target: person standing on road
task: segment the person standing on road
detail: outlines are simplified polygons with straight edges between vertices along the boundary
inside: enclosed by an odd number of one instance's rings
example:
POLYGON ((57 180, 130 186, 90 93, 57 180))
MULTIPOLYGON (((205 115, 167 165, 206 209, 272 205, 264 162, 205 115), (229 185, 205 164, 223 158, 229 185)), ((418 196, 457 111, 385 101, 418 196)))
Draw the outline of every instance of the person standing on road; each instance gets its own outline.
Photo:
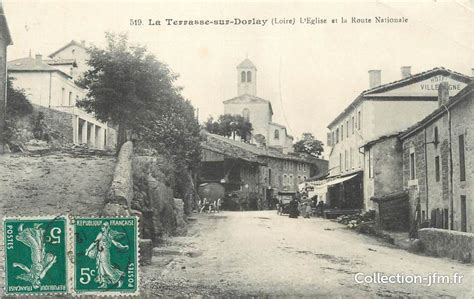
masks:
POLYGON ((298 206, 299 206, 298 200, 295 198, 294 198, 290 201, 289 206, 289 218, 298 218, 299 212, 298 206))
POLYGON ((221 204, 221 200, 220 196, 217 200, 216 205, 216 212, 219 213, 220 211, 221 204))

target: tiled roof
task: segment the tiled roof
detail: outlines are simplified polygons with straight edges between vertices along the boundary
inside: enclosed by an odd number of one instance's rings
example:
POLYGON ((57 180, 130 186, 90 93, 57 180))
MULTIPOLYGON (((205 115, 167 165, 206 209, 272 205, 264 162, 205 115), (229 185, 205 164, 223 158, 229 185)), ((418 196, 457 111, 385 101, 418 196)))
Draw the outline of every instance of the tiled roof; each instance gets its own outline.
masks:
POLYGON ((7 41, 7 45, 12 45, 12 38, 9 29, 5 14, 3 8, 1 0, 0 3, 0 31, 1 29, 7 41))
POLYGON ((251 61, 247 58, 243 61, 238 65, 237 64, 237 68, 255 68, 256 70, 256 66, 252 63, 254 62, 251 61))
MULTIPOLYGON (((416 132, 420 129, 431 123, 434 120, 445 114, 446 110, 444 106, 438 108, 419 122, 410 127, 399 134, 401 140, 405 139, 411 135, 411 134, 416 132)), ((460 92, 450 99, 446 106, 448 109, 460 102, 460 101, 469 99, 469 95, 472 101, 473 94, 474 80, 472 80, 467 86, 463 88, 460 92)))
POLYGON ((447 69, 443 67, 437 67, 430 70, 416 74, 414 74, 408 77, 372 88, 365 90, 344 109, 333 121, 331 121, 327 127, 329 128, 336 123, 348 113, 352 110, 354 106, 365 99, 365 96, 368 96, 383 92, 400 87, 421 81, 436 75, 443 74, 450 76, 466 83, 470 81, 470 77, 460 73, 447 69))
POLYGON ((205 139, 201 144, 202 148, 223 154, 227 156, 238 158, 251 162, 259 163, 263 163, 262 158, 268 157, 273 158, 311 163, 313 159, 306 158, 297 154, 288 155, 283 153, 280 151, 271 147, 266 148, 234 140, 218 135, 204 132, 205 139))
POLYGON ((77 66, 76 60, 74 59, 51 59, 47 60, 43 60, 46 64, 51 65, 70 65, 77 66))
POLYGON ((23 58, 10 61, 7 63, 7 67, 8 71, 19 72, 25 71, 26 72, 58 72, 68 77, 72 77, 65 73, 60 70, 49 65, 43 61, 38 61, 34 58, 30 57, 25 57, 27 58, 23 58))

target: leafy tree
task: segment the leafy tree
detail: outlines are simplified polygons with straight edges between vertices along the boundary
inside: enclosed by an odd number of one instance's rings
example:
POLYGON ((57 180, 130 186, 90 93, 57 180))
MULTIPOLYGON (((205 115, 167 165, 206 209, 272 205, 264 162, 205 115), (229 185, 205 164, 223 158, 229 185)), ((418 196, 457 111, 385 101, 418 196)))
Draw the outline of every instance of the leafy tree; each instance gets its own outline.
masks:
POLYGON ((0 143, 7 143, 13 139, 16 131, 15 126, 16 120, 22 117, 32 114, 34 109, 31 103, 28 99, 26 94, 24 90, 13 87, 13 81, 10 77, 7 80, 7 93, 6 114, 5 125, 4 129, 0 134, 0 143))
POLYGON ((25 116, 31 114, 33 111, 33 107, 27 97, 26 92, 22 89, 18 89, 13 86, 13 80, 10 78, 8 78, 7 83, 7 105, 6 109, 7 113, 7 119, 12 119, 25 116))
POLYGON ((177 171, 194 167, 199 162, 200 144, 199 124, 194 116, 194 109, 190 103, 182 97, 180 87, 175 86, 175 82, 178 76, 171 71, 166 64, 162 63, 143 46, 130 46, 127 35, 118 35, 106 33, 107 46, 104 50, 93 46, 87 50, 90 56, 88 63, 91 68, 85 73, 81 82, 88 90, 88 95, 86 99, 78 103, 78 106, 95 115, 99 120, 110 122, 118 126, 119 133, 118 148, 127 140, 132 138, 136 140, 139 145, 151 148, 162 154, 168 155, 176 165, 177 171))
POLYGON ((251 137, 251 133, 253 129, 251 123, 241 115, 235 115, 225 114, 220 116, 216 122, 211 116, 204 124, 205 129, 211 133, 227 137, 232 137, 239 136, 244 142, 249 142, 251 137))
POLYGON ((306 153, 319 158, 324 150, 322 142, 316 139, 315 138, 312 133, 303 133, 302 136, 301 140, 297 141, 293 146, 295 152, 304 153, 306 153))

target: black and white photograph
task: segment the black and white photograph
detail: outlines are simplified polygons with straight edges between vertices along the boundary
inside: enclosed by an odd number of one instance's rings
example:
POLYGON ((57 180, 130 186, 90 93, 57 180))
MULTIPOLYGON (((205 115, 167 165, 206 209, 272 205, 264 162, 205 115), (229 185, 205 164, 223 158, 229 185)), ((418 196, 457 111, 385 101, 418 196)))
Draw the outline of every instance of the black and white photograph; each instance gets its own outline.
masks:
POLYGON ((424 0, 307 1, 272 0, 188 1, 148 0, 0 0, 0 297, 40 297, 241 298, 474 298, 474 1, 424 0))

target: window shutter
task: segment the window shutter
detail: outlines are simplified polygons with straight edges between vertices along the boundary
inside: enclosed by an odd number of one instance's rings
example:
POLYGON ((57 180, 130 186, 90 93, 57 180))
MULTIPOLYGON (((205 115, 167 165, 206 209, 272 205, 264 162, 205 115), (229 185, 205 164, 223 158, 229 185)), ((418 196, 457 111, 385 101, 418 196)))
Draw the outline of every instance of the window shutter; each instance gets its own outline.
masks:
POLYGON ((332 142, 332 135, 330 131, 328 134, 327 132, 327 144, 328 146, 332 146, 333 145, 332 142))

